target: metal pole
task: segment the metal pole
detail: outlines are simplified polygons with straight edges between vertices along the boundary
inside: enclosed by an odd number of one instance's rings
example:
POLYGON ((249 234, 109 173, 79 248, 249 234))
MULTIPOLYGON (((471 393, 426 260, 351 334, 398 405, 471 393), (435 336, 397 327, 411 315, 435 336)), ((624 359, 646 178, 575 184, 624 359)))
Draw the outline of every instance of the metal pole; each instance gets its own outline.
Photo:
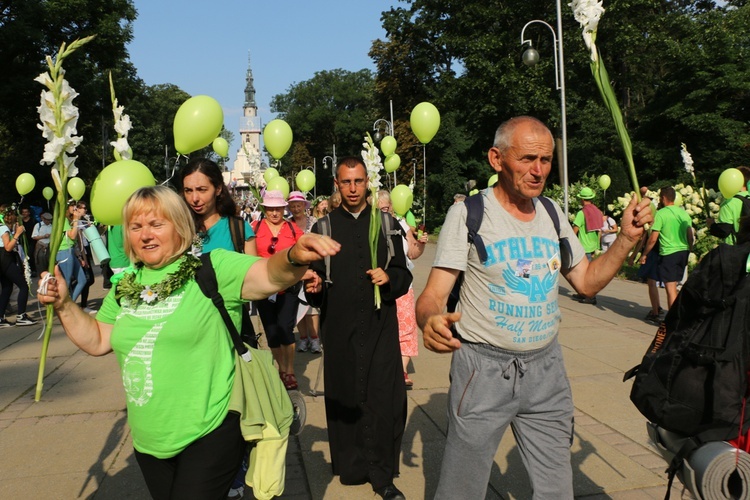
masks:
POLYGON ((561 0, 556 0, 558 41, 559 65, 559 78, 561 98, 561 124, 562 130, 563 152, 562 158, 563 166, 564 205, 564 212, 567 219, 569 215, 568 163, 567 156, 567 137, 566 114, 566 97, 564 68, 563 45, 562 12, 561 14, 561 0))
POLYGON ((426 144, 423 144, 423 216, 422 225, 426 228, 427 219, 426 216, 426 207, 427 203, 426 196, 426 144))
MULTIPOLYGON (((393 112, 393 103, 392 98, 390 101, 389 99, 390 115, 390 120, 391 134, 395 139, 395 130, 393 112)), ((397 175, 395 170, 394 173, 394 188, 397 184, 397 175)))
POLYGON ((316 164, 316 160, 317 159, 313 158, 313 168, 315 181, 314 186, 314 199, 317 198, 317 179, 316 164))

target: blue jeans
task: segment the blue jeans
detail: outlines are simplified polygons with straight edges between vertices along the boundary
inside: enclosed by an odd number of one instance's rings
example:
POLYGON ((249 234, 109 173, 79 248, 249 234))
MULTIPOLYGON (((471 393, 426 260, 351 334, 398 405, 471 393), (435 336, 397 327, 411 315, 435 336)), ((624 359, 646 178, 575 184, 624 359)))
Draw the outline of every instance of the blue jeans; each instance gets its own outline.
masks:
POLYGON ((74 252, 72 248, 57 252, 57 262, 66 281, 71 299, 75 302, 77 300, 87 283, 87 279, 84 270, 74 252), (74 280, 76 281, 74 288, 71 288, 74 280))
POLYGON ((560 346, 556 340, 544 348, 526 352, 511 352, 484 344, 463 343, 460 349, 453 353, 448 404, 448 431, 436 499, 461 498, 474 499, 485 498, 490 473, 499 444, 506 429, 510 425, 532 485, 534 499, 573 499, 573 492, 570 448, 573 437, 573 404, 571 391, 565 370, 560 346))

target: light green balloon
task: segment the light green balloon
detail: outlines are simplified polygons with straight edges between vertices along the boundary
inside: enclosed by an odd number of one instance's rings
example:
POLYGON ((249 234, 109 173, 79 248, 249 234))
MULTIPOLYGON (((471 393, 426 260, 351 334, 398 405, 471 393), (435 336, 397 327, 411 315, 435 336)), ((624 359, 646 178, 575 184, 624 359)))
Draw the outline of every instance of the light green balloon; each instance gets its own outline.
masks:
POLYGON ((32 174, 28 173, 22 173, 17 177, 16 182, 16 188, 18 193, 23 196, 29 193, 34 189, 35 185, 35 179, 32 174))
POLYGON ((204 95, 199 95, 190 98, 181 105, 174 118, 173 129, 175 141, 175 147, 178 152, 186 155, 211 144, 221 131, 223 124, 223 111, 220 104, 214 98, 204 95))
POLYGON ((263 176, 264 179, 267 185, 273 178, 279 177, 279 173, 275 168, 271 167, 269 167, 264 171, 263 176))
POLYGON ((413 193, 406 185, 400 184, 393 188, 391 192, 391 201, 394 212, 403 217, 410 209, 413 203, 413 193))
MULTIPOLYGON (((117 149, 113 149, 113 155, 116 161, 122 160, 123 159, 121 155, 117 149)), ((133 159, 132 148, 129 147, 127 151, 129 156, 129 159, 133 159)))
POLYGON ((492 187, 498 180, 498 174, 493 174, 488 180, 488 187, 492 187))
POLYGON ((469 192, 469 196, 471 196, 480 192, 479 191, 478 189, 474 189, 469 192))
POLYGON ((391 173, 398 169, 401 163, 400 158, 398 154, 392 154, 387 156, 384 163, 384 167, 386 172, 391 173))
POLYGON ((266 191, 281 191, 286 199, 289 195, 290 189, 289 184, 285 178, 279 176, 274 178, 267 182, 266 191))
POLYGON ((273 158, 278 159, 282 158, 287 152, 291 146, 293 140, 293 136, 291 128, 284 120, 276 119, 268 123, 264 129, 263 134, 264 145, 273 158))
POLYGON ((599 185, 602 189, 606 191, 609 187, 611 184, 611 179, 608 175, 604 174, 605 175, 600 176, 598 181, 599 185))
POLYGON ((67 187, 68 192, 73 199, 78 200, 82 198, 85 193, 85 184, 82 179, 77 177, 73 177, 68 180, 67 187))
POLYGON ((45 187, 42 192, 45 199, 49 201, 53 198, 54 194, 54 190, 50 187, 45 187))
POLYGON ((314 174, 311 170, 307 169, 303 169, 296 175, 295 180, 296 185, 299 190, 304 192, 308 192, 314 188, 316 179, 314 174))
POLYGON ((440 126, 440 113, 434 105, 428 102, 422 102, 413 108, 410 117, 410 123, 413 132, 422 144, 426 144, 430 142, 436 134, 440 126))
POLYGON ((730 168, 723 171, 718 180, 718 186, 722 194, 725 199, 730 199, 739 192, 744 184, 744 178, 741 172, 735 168, 730 168))
POLYGON ((123 223, 122 216, 123 207, 130 196, 138 189, 149 186, 154 186, 156 182, 151 171, 143 164, 134 160, 120 160, 109 165, 102 170, 93 183, 91 190, 91 211, 98 222, 108 225, 118 225, 123 223))
POLYGON ((397 142, 395 138, 391 136, 387 136, 382 139, 380 146, 381 150, 386 157, 394 154, 397 147, 397 142))
POLYGON ((675 197, 674 204, 677 206, 682 206, 684 201, 682 196, 679 192, 675 192, 675 197))
POLYGON ((219 155, 220 157, 224 158, 228 157, 228 153, 229 145, 227 141, 222 137, 217 137, 213 142, 212 147, 215 153, 219 155))

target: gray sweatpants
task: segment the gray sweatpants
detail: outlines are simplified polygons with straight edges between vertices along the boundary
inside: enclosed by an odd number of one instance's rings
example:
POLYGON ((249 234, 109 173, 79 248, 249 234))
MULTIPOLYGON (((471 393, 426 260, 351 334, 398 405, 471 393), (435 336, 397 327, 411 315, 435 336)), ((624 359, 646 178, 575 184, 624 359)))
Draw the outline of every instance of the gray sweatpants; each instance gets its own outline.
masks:
POLYGON ((544 348, 528 352, 512 352, 482 344, 464 344, 453 353, 448 406, 448 433, 436 499, 484 499, 495 454, 506 428, 510 424, 524 464, 529 475, 535 499, 573 499, 570 451, 573 435, 573 405, 571 392, 563 362, 560 346, 556 340, 544 348))

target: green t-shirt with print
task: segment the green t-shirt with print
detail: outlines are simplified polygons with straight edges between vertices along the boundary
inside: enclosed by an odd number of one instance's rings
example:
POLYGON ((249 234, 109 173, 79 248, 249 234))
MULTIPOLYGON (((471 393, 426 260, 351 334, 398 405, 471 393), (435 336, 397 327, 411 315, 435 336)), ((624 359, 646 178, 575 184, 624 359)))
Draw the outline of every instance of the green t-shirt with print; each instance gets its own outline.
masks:
POLYGON ((592 253, 600 249, 600 242, 599 233, 597 230, 591 231, 586 231, 585 224, 585 215, 581 209, 576 215, 574 220, 573 225, 579 228, 578 234, 578 238, 582 245, 586 253, 592 253))
MULTIPOLYGON (((175 456, 193 442, 216 429, 226 418, 234 374, 234 347, 222 318, 210 299, 204 296, 195 280, 191 280, 167 298, 148 304, 142 301, 133 309, 129 298, 122 298, 119 306, 114 296, 115 286, 106 297, 95 319, 113 325, 111 343, 121 369, 127 402, 128 423, 131 427, 134 449, 161 459, 175 456)), ((236 326, 240 328, 241 290, 245 274, 259 258, 217 248, 210 254, 221 294, 236 326)), ((156 284, 178 268, 182 258, 158 270, 143 268, 136 271, 138 282, 145 285, 156 284)))
POLYGON ((652 230, 659 232, 659 254, 663 256, 672 254, 681 251, 689 250, 687 235, 688 228, 692 226, 692 221, 690 217, 683 208, 673 205, 669 205, 658 210, 654 219, 652 230))
POLYGON ((739 230, 739 222, 743 205, 743 201, 738 198, 739 196, 746 197, 750 196, 750 191, 740 191, 733 197, 728 200, 725 200, 721 205, 718 218, 718 223, 727 223, 733 226, 735 234, 731 234, 724 239, 724 242, 731 245, 735 244, 736 237, 735 235, 739 230))

